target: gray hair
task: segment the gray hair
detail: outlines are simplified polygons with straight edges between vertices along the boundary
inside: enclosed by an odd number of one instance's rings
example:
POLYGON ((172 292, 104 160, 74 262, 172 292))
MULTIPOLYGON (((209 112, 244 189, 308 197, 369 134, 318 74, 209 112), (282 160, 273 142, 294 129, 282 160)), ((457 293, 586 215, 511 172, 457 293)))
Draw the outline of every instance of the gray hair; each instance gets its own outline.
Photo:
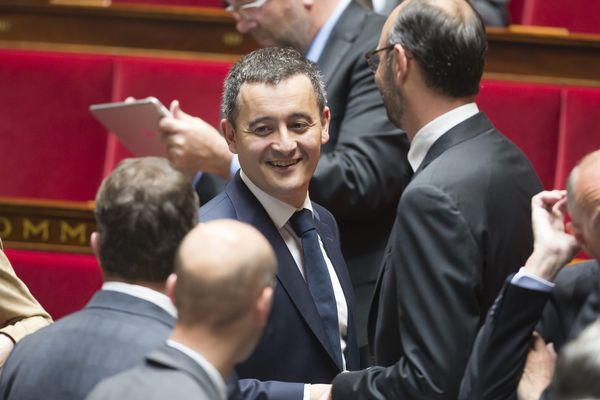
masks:
POLYGON ((225 80, 221 107, 222 115, 233 125, 238 114, 238 96, 243 83, 263 83, 275 86, 281 82, 295 75, 304 75, 311 81, 320 112, 322 112, 326 104, 326 97, 325 90, 321 75, 316 66, 295 50, 289 47, 271 47, 256 50, 244 56, 233 66, 225 80))

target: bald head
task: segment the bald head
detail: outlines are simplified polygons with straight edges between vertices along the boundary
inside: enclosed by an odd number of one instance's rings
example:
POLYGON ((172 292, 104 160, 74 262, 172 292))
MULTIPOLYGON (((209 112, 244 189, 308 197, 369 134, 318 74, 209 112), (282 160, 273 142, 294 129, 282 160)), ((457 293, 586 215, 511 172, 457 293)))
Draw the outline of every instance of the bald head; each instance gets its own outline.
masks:
POLYGON ((588 254, 597 259, 600 257, 600 149, 585 156, 572 171, 567 182, 567 191, 568 209, 571 216, 573 226, 576 236, 588 254))
MULTIPOLYGON (((382 34, 387 36, 387 44, 400 44, 417 63, 421 71, 427 87, 443 95, 453 98, 471 97, 478 93, 480 80, 482 75, 487 44, 484 24, 480 16, 466 0, 404 0, 389 16, 382 34)), ((393 53, 389 51, 388 58, 393 53)))
POLYGON ((216 328, 225 327, 243 316, 252 308, 263 289, 273 285, 277 266, 276 257, 270 245, 261 233, 251 226, 234 220, 218 220, 200 224, 185 237, 178 250, 175 263, 175 272, 177 276, 177 282, 175 286, 175 301, 179 314, 179 323, 186 325, 204 324, 216 328))

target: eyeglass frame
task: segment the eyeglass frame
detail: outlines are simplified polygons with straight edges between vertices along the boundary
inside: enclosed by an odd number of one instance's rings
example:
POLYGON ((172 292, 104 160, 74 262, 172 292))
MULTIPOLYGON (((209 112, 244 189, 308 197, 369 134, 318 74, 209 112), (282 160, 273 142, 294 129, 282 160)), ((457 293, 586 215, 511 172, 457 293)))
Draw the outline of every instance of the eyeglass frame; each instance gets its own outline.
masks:
POLYGON ((250 19, 252 16, 246 13, 248 12, 243 10, 257 10, 264 6, 267 0, 254 0, 254 1, 236 6, 228 2, 228 4, 225 8, 225 11, 231 14, 235 14, 239 15, 243 19, 250 19))
POLYGON ((366 53, 365 56, 366 59, 370 70, 375 74, 378 68, 378 67, 381 62, 381 60, 378 54, 380 52, 388 50, 393 48, 396 44, 396 43, 389 45, 366 53))

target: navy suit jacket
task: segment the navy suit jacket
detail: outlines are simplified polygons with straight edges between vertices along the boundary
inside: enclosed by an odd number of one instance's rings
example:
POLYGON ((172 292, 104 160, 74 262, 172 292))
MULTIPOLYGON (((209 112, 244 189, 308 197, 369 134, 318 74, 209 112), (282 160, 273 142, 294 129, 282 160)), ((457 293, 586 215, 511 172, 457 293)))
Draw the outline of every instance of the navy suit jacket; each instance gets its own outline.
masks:
MULTIPOLYGON (((264 208, 242 181, 239 173, 228 183, 224 191, 200 209, 200 218, 202 222, 223 218, 234 219, 253 225, 267 238, 274 249, 278 262, 277 282, 272 310, 263 335, 254 352, 247 361, 237 366, 236 370, 240 378, 252 378, 264 381, 273 381, 315 383, 329 383, 343 369, 336 361, 326 336, 324 327, 308 288, 293 258, 279 232, 264 208)), ((316 227, 328 255, 337 274, 348 304, 348 323, 347 346, 345 354, 347 368, 353 370, 359 368, 359 356, 352 314, 353 310, 352 288, 346 266, 340 250, 338 233, 334 218, 327 210, 317 204, 313 203, 316 227)), ((273 393, 279 389, 277 383, 270 382, 266 391, 273 393)), ((242 381, 242 392, 248 397, 247 387, 242 381)), ((297 397, 300 386, 293 389, 297 393, 292 397, 297 397)), ((254 389, 263 390, 254 385, 254 389)))
POLYGON ((41 399, 80 400, 86 396, 96 383, 105 378, 111 376, 142 362, 147 353, 164 342, 169 335, 175 322, 173 317, 155 304, 120 292, 105 290, 96 293, 85 308, 60 320, 55 323, 28 336, 18 343, 6 362, 0 377, 0 399, 34 400, 41 399))

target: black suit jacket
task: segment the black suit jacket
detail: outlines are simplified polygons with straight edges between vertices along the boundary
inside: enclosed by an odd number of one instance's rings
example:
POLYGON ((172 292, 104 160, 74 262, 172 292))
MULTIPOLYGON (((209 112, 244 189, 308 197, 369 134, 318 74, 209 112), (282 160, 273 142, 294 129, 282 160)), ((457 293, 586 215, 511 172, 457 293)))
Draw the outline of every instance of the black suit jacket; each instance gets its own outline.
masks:
POLYGON ((322 155, 310 186, 311 198, 332 212, 338 223, 341 237, 342 251, 346 260, 356 295, 356 316, 360 345, 366 344, 366 326, 369 307, 387 239, 391 230, 394 214, 400 195, 410 178, 412 171, 407 161, 408 141, 406 134, 388 120, 381 96, 374 82, 374 77, 366 62, 365 53, 376 48, 385 18, 367 11, 355 2, 351 2, 336 24, 317 63, 326 84, 328 104, 331 110, 330 141, 322 147, 322 155))
POLYGON ((188 400, 213 400, 221 398, 217 387, 203 368, 194 360, 179 350, 165 344, 148 355, 142 364, 103 381, 97 385, 87 398, 87 400, 163 400, 167 399, 188 400))
MULTIPOLYGON (((278 262, 277 282, 272 309, 262 337, 253 353, 248 360, 237 366, 236 370, 240 378, 253 378, 263 381, 273 381, 315 383, 329 383, 337 373, 341 372, 341 365, 337 364, 326 335, 325 330, 307 286, 296 264, 279 232, 265 210, 243 182, 238 173, 227 185, 224 191, 200 209, 200 221, 206 221, 224 218, 236 219, 254 226, 267 238, 274 249, 278 262)), ((359 368, 359 360, 354 323, 352 316, 353 307, 352 288, 339 247, 339 240, 334 218, 322 207, 313 202, 316 226, 326 251, 335 269, 346 298, 349 313, 346 358, 347 368, 354 369, 359 368)), ((280 393, 289 390, 292 398, 301 398, 302 387, 292 387, 284 388, 271 384, 266 390, 280 393)), ((248 393, 247 388, 242 381, 242 390, 246 398, 255 396, 248 393)), ((265 388, 251 387, 254 392, 265 388)))
POLYGON ((34 400, 41 399, 82 400, 97 382, 105 378, 116 374, 141 362, 149 351, 164 342, 169 335, 175 322, 173 317, 159 307, 147 301, 119 292, 104 290, 96 293, 84 309, 68 316, 20 341, 9 357, 0 376, 0 399, 34 400))
POLYGON ((522 288, 511 284, 509 279, 489 312, 484 325, 480 330, 467 367, 461 388, 460 399, 479 400, 493 399, 497 400, 516 399, 516 391, 530 346, 532 331, 537 330, 547 342, 553 342, 558 352, 565 343, 577 336, 585 327, 600 317, 600 270, 596 262, 586 262, 564 268, 557 276, 555 288, 550 293, 522 288))
POLYGON ((523 264, 532 249, 532 238, 530 222, 530 198, 543 188, 529 161, 517 147, 497 132, 483 113, 479 113, 450 129, 434 143, 400 199, 392 234, 388 243, 370 317, 369 332, 376 364, 384 366, 338 376, 334 382, 333 399, 456 399, 470 349, 486 311, 493 301, 508 274, 523 264))

